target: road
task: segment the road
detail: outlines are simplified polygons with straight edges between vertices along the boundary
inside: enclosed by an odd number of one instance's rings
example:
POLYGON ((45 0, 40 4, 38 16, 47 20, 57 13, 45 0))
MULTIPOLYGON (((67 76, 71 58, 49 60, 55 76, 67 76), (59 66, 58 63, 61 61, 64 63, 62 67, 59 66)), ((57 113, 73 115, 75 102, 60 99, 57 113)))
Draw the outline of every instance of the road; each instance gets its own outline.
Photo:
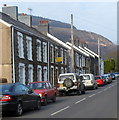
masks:
POLYGON ((117 118, 117 85, 117 80, 115 80, 110 84, 106 85, 95 90, 88 90, 87 89, 86 94, 82 95, 73 95, 69 96, 57 97, 57 99, 56 103, 48 102, 50 103, 46 106, 42 106, 41 110, 38 111, 34 110, 34 111, 32 110, 24 112, 25 113, 21 116, 16 118, 117 118))

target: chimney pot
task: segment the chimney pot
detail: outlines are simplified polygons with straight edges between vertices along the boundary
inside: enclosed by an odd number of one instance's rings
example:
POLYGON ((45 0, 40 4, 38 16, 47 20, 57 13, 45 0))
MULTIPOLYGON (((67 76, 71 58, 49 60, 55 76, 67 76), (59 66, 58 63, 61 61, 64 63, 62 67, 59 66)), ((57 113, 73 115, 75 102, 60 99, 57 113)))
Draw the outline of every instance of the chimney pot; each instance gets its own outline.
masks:
POLYGON ((20 14, 23 16, 24 16, 24 13, 20 14))
POLYGON ((8 5, 6 4, 2 5, 5 7, 8 5))

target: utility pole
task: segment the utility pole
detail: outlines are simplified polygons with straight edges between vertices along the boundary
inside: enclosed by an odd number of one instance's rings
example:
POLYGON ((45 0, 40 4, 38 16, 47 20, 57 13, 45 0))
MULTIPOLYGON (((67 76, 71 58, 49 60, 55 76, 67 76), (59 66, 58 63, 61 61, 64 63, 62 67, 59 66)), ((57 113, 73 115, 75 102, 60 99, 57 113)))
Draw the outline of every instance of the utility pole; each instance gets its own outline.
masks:
POLYGON ((98 56, 99 54, 98 62, 98 66, 99 76, 101 74, 100 71, 100 40, 98 36, 98 56))
POLYGON ((71 14, 71 41, 72 47, 71 45, 72 48, 71 53, 72 65, 72 72, 75 72, 74 67, 74 47, 73 49, 74 43, 74 39, 73 26, 73 14, 71 14))

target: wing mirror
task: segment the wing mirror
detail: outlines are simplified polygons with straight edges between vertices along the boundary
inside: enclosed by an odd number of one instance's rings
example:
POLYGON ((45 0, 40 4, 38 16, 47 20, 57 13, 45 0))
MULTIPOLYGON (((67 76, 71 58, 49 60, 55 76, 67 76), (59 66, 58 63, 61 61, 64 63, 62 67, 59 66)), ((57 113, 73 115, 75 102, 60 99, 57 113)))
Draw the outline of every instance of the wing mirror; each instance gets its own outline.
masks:
POLYGON ((28 93, 31 94, 33 93, 33 90, 31 89, 29 89, 28 93))

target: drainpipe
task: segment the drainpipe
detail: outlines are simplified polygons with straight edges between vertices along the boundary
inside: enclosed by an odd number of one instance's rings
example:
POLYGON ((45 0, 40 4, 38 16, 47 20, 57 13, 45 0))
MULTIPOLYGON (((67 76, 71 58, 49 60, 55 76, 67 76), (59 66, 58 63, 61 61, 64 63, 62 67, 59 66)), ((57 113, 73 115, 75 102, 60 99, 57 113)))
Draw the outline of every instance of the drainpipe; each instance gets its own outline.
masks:
POLYGON ((49 64, 50 66, 49 61, 49 52, 50 54, 49 49, 49 41, 48 44, 48 82, 49 80, 49 76, 50 72, 49 74, 50 70, 50 67, 49 64))
POLYGON ((12 64, 13 76, 12 74, 13 79, 13 83, 15 83, 15 68, 14 55, 14 27, 11 27, 12 31, 12 64))

